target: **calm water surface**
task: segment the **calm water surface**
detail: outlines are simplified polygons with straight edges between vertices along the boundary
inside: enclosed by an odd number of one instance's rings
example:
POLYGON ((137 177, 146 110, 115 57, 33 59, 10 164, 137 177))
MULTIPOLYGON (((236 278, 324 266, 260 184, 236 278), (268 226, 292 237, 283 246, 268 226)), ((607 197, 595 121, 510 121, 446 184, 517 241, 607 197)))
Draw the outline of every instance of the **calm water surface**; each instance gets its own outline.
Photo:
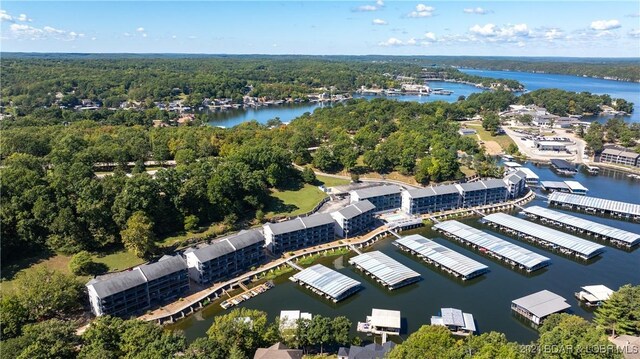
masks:
MULTIPOLYGON (((469 69, 461 69, 467 73, 487 77, 511 79, 517 80, 524 84, 527 89, 531 91, 542 88, 559 88, 563 90, 581 92, 586 91, 598 94, 609 94, 614 98, 622 98, 640 106, 640 83, 632 83, 564 75, 527 73, 523 72, 476 70, 469 69)), ((244 122, 255 120, 260 123, 265 123, 269 120, 278 117, 283 122, 289 122, 307 112, 313 112, 317 107, 327 106, 326 104, 308 103, 276 106, 253 109, 242 109, 210 112, 211 120, 210 125, 215 126, 232 127, 244 122)), ((455 102, 460 95, 466 96, 483 90, 468 85, 435 81, 429 83, 432 88, 443 88, 455 92, 450 95, 410 96, 394 96, 389 98, 401 101, 415 101, 420 103, 438 101, 455 102)), ((623 117, 626 122, 640 122, 640 110, 636 110, 632 115, 623 117)), ((603 122, 609 117, 600 116, 592 118, 585 118, 585 120, 595 120, 603 122)), ((375 98, 377 96, 359 96, 354 97, 375 98)))
MULTIPOLYGON (((325 300, 287 280, 283 280, 273 289, 245 302, 241 306, 267 312, 270 319, 278 316, 281 310, 299 310, 327 316, 345 315, 354 322, 363 321, 373 307, 400 310, 403 318, 403 338, 429 322, 430 316, 437 314, 440 307, 454 307, 473 314, 480 332, 485 332, 493 330, 504 332, 509 339, 525 343, 535 339, 538 333, 510 313, 510 301, 546 288, 566 298, 573 313, 586 318, 592 318, 592 311, 581 307, 573 295, 582 285, 603 284, 613 289, 627 283, 640 284, 640 249, 629 252, 607 246, 606 252, 595 260, 588 263, 573 260, 492 231, 478 222, 478 218, 469 218, 461 221, 551 258, 552 265, 531 275, 523 274, 446 239, 427 228, 404 233, 418 233, 489 266, 490 273, 465 283, 445 274, 402 252, 392 245, 392 239, 381 240, 368 250, 379 250, 421 274, 424 280, 396 291, 388 291, 347 264, 344 258, 324 263, 363 283, 364 289, 346 300, 337 304, 325 300)), ((580 172, 574 178, 590 189, 589 195, 631 202, 640 203, 640 181, 628 179, 624 174, 613 172, 592 176, 580 172)), ((205 335, 215 316, 224 312, 215 304, 173 326, 184 331, 189 341, 205 335)), ((640 225, 608 218, 591 216, 579 213, 572 214, 640 234, 640 225)), ((526 163, 544 180, 563 180, 546 167, 526 163)), ((543 199, 536 199, 531 204, 546 205, 543 199)))

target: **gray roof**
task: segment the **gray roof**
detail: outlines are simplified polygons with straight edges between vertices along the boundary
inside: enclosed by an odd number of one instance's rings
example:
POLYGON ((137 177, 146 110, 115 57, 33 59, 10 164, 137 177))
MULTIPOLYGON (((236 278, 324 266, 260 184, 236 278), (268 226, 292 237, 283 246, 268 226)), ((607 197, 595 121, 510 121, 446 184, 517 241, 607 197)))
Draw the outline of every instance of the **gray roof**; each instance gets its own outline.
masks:
POLYGON ((538 206, 524 208, 524 213, 528 213, 554 221, 558 222, 562 224, 579 228, 620 241, 624 242, 632 246, 640 242, 640 234, 634 233, 581 218, 557 211, 538 206))
POLYGON ((526 174, 523 172, 519 170, 517 172, 509 174, 505 179, 510 182, 515 184, 526 178, 526 174))
POLYGON ((459 194, 458 188, 454 185, 439 185, 441 186, 436 186, 424 188, 414 189, 408 190, 407 192, 411 198, 420 198, 433 196, 438 195, 450 194, 454 193, 459 194))
POLYGON ((481 181, 487 189, 496 188, 505 188, 505 184, 503 180, 501 179, 489 179, 481 181))
POLYGON ((479 182, 474 182, 462 183, 457 186, 463 191, 466 192, 481 190, 485 190, 485 187, 482 182, 478 181, 479 182))
POLYGON ((458 193, 459 195, 459 191, 458 188, 454 185, 440 185, 442 186, 437 186, 431 187, 435 193, 439 195, 446 194, 458 193))
POLYGON ((174 256, 166 256, 162 257, 159 261, 154 263, 146 264, 139 266, 140 269, 149 282, 151 281, 170 274, 183 270, 187 270, 187 265, 180 255, 176 255, 174 256))
POLYGON ((392 194, 399 194, 401 191, 401 187, 394 185, 384 185, 380 186, 376 186, 362 189, 353 191, 361 199, 363 199, 380 196, 392 194))
POLYGON ((390 341, 388 341, 381 345, 376 343, 369 344, 363 347, 359 346, 351 345, 351 348, 340 347, 338 352, 338 356, 345 356, 349 359, 380 359, 384 358, 386 354, 394 348, 396 344, 390 341))
POLYGON ((127 290, 146 283, 146 279, 142 272, 137 268, 136 268, 105 277, 99 277, 94 279, 87 283, 87 287, 92 286, 100 298, 105 298, 110 296, 127 290))
POLYGON ((258 348, 254 355, 253 359, 301 359, 303 355, 303 351, 299 349, 290 349, 285 345, 279 342, 268 348, 258 348))
POLYGON ((542 187, 547 188, 557 188, 569 190, 570 188, 565 182, 561 181, 541 181, 540 183, 542 187))
POLYGON ((332 269, 326 267, 320 264, 316 264, 299 272, 292 276, 293 280, 301 282, 335 299, 339 299, 347 292, 361 285, 361 283, 332 269))
POLYGON ((452 308, 441 308, 441 316, 445 325, 449 326, 449 325, 461 327, 465 325, 462 311, 458 309, 452 308))
POLYGON ((601 153, 604 154, 608 154, 618 156, 626 157, 631 158, 635 158, 633 159, 640 157, 640 154, 624 149, 624 150, 619 149, 609 147, 611 148, 607 148, 601 153))
POLYGON ((363 200, 350 205, 339 210, 336 212, 341 215, 346 219, 350 219, 369 211, 374 210, 375 206, 371 202, 367 200, 363 200))
POLYGON ((572 194, 555 192, 549 195, 549 202, 558 202, 588 207, 615 212, 629 214, 637 216, 640 216, 640 204, 629 203, 625 202, 610 200, 596 197, 592 197, 572 194))
POLYGON ((261 232, 257 230, 249 230, 247 231, 242 231, 237 234, 217 240, 209 245, 195 250, 193 252, 197 259, 202 263, 206 262, 251 245, 265 241, 265 239, 261 232))
POLYGON ((539 318, 542 318, 551 314, 563 311, 571 307, 564 298, 554 293, 547 290, 543 290, 533 294, 514 300, 511 302, 525 309, 539 318))
POLYGON ((557 168, 564 169, 568 169, 574 171, 576 170, 575 165, 572 164, 565 160, 561 159, 551 159, 550 161, 552 165, 556 166, 557 168))
POLYGON ((488 221, 511 229, 556 245, 573 251, 589 258, 594 256, 605 250, 603 246, 566 233, 562 232, 516 217, 501 213, 494 213, 483 217, 483 221, 488 221))
POLYGON ((531 269, 542 264, 551 262, 549 258, 538 254, 527 249, 494 236, 462 223, 454 220, 434 224, 434 228, 438 229, 451 234, 477 246, 480 248, 484 248, 491 252, 513 261, 521 265, 527 269, 531 269))
POLYGON ((296 231, 328 224, 333 224, 334 221, 330 214, 324 213, 317 213, 307 217, 300 217, 290 220, 277 223, 267 223, 265 226, 269 227, 274 234, 279 234, 288 233, 296 231))

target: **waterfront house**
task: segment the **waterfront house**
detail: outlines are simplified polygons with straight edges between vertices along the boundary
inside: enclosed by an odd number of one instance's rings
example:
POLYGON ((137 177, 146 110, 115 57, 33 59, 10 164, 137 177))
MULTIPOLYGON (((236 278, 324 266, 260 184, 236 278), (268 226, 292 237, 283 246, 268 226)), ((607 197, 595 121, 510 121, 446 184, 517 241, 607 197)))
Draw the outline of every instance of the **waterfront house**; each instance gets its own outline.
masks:
POLYGON ((454 209, 460 207, 460 193, 458 189, 455 185, 443 185, 424 188, 407 190, 402 193, 402 208, 404 212, 415 215, 418 214, 430 213, 454 209))
POLYGON ((329 214, 315 214, 305 217, 300 217, 287 221, 276 223, 268 223, 263 226, 267 247, 272 253, 277 254, 302 248, 310 247, 315 245, 332 241, 335 239, 334 218, 329 214))
POLYGON ((178 256, 165 256, 157 262, 143 265, 126 271, 106 275, 94 278, 86 284, 91 310, 96 316, 107 315, 125 317, 141 313, 152 305, 164 301, 174 299, 189 289, 189 281, 186 274, 187 268, 186 263, 178 256))
POLYGON ((472 334, 476 332, 476 328, 473 315, 469 313, 463 313, 461 310, 453 308, 441 308, 440 316, 431 316, 431 325, 444 326, 448 328, 454 335, 462 335, 464 336, 472 334))
POLYGON ((350 205, 330 214, 335 221, 335 232, 339 237, 348 238, 353 236, 371 227, 374 221, 373 212, 374 214, 375 207, 369 200, 363 200, 350 205))
POLYGON ((265 244, 265 238, 259 230, 249 230, 247 231, 242 231, 237 234, 217 240, 210 244, 197 249, 190 249, 185 252, 185 256, 189 270, 190 277, 195 281, 202 284, 207 284, 224 279, 232 277, 253 267, 261 264, 265 258, 264 248, 265 244))
POLYGON ((303 351, 299 349, 291 349, 279 342, 268 348, 258 348, 253 358, 256 359, 302 359, 303 355, 303 351))
POLYGON ((395 185, 385 185, 381 186, 376 186, 353 191, 350 192, 350 203, 352 204, 359 201, 368 200, 373 204, 378 212, 396 209, 401 207, 401 193, 402 191, 400 187, 395 185))
POLYGON ((624 148, 608 147, 601 153, 600 158, 600 162, 606 163, 610 163, 619 164, 630 166, 640 167, 640 154, 634 152, 629 149, 624 148))
POLYGON ((547 290, 543 290, 532 294, 512 301, 511 308, 513 311, 521 315, 535 324, 538 325, 548 316, 555 313, 563 312, 571 307, 564 298, 554 293, 547 290))
POLYGON ((388 353, 395 347, 396 343, 388 341, 381 345, 376 343, 369 344, 363 347, 359 346, 352 345, 348 348, 344 347, 340 347, 337 355, 337 359, 380 359, 385 358, 388 353))

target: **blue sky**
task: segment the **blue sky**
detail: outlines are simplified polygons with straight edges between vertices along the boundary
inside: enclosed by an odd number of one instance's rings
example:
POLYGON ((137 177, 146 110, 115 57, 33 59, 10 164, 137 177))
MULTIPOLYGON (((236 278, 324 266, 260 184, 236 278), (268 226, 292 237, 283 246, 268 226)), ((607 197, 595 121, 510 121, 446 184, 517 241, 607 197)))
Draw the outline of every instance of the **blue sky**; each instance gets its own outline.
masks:
POLYGON ((0 6, 2 51, 51 52, 67 52, 188 53, 354 55, 373 54, 404 55, 471 55, 614 57, 640 57, 640 4, 637 0, 621 2, 571 1, 488 2, 440 1, 371 1, 349 2, 327 1, 237 1, 233 2, 213 1, 188 2, 180 1, 121 1, 113 2, 91 1, 5 1, 0 6))

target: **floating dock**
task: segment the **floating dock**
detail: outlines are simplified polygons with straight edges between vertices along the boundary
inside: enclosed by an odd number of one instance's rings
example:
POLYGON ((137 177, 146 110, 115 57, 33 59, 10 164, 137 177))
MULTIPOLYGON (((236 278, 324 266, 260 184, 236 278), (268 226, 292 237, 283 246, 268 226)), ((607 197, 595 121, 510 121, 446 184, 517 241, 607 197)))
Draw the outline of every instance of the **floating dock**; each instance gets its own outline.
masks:
POLYGON ((582 196, 572 194, 556 193, 552 193, 548 199, 549 205, 556 205, 569 208, 573 210, 579 210, 594 213, 611 215, 615 217, 633 220, 640 221, 640 204, 636 204, 624 202, 605 199, 596 197, 582 196))
POLYGON ((481 252, 503 261, 522 270, 530 272, 543 268, 551 263, 551 259, 499 238, 457 221, 452 220, 435 224, 433 227, 447 236, 473 247, 481 252))
POLYGON ((346 298, 361 289, 361 283, 332 269, 326 267, 320 264, 316 264, 297 273, 289 279, 293 281, 332 301, 337 302, 346 298))
POLYGON ((552 159, 550 160, 552 169, 553 169, 560 174, 564 175, 571 176, 575 175, 577 172, 576 166, 572 164, 565 160, 559 159, 552 159))
POLYGON ((424 237, 420 235, 410 235, 394 241, 393 244, 405 251, 409 252, 419 257, 424 261, 437 267, 463 280, 467 280, 488 272, 488 267, 485 265, 452 250, 424 237))
POLYGON ((581 195, 585 195, 589 190, 577 181, 541 181, 541 186, 543 190, 553 192, 559 192, 577 194, 581 195))
POLYGON ((519 218, 502 213, 493 213, 482 218, 481 221, 485 222, 504 230, 508 233, 552 249, 557 249, 562 253, 568 255, 573 255, 582 259, 587 260, 596 256, 603 252, 605 247, 601 245, 544 226, 519 218))
POLYGON ((541 323, 543 319, 552 314, 564 311, 571 307, 564 298, 554 293, 547 290, 543 290, 532 294, 512 301, 511 308, 513 311, 523 316, 537 325, 541 323))
POLYGON ((555 226, 567 229, 608 241, 612 244, 621 247, 632 248, 640 243, 640 234, 638 234, 612 227, 571 215, 538 206, 524 208, 524 213, 528 216, 540 220, 544 223, 549 223, 555 226))
POLYGON ((350 259, 348 262, 377 280, 376 281, 391 290, 396 289, 411 284, 420 280, 420 274, 407 267, 383 253, 379 251, 374 251, 358 255, 350 259))
POLYGON ((585 286, 580 288, 583 290, 574 294, 578 300, 584 302, 587 306, 592 307, 596 307, 602 305, 603 302, 610 298, 614 291, 607 287, 603 285, 593 285, 589 286, 585 286))

